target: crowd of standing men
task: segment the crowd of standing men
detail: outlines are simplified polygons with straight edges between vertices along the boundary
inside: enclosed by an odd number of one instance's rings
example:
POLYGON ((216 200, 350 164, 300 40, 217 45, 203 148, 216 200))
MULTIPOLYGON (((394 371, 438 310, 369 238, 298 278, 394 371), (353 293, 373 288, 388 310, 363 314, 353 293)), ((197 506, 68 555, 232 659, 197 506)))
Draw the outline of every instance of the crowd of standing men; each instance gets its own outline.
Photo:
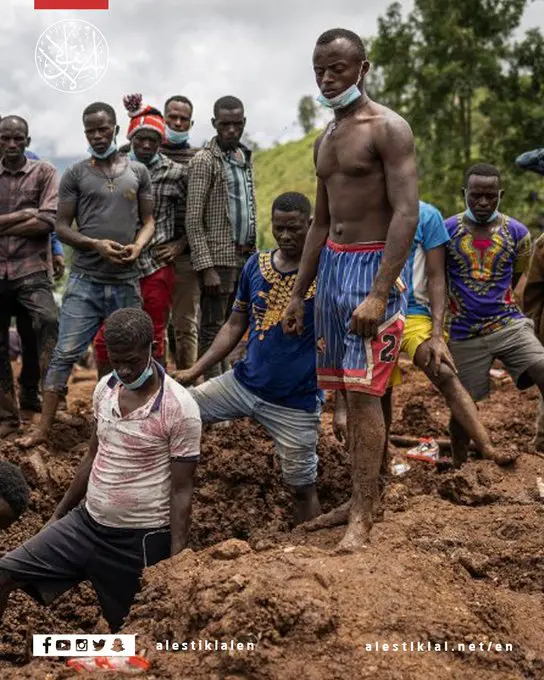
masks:
MULTIPOLYGON (((163 113, 132 94, 123 99, 130 118, 127 147, 117 148, 117 116, 110 104, 93 103, 82 112, 90 156, 67 169, 59 183, 50 164, 28 157, 28 122, 13 115, 0 120, 0 265, 3 277, 0 286, 0 426, 3 437, 19 428, 19 417, 9 358, 9 322, 13 315, 30 326, 43 387, 40 423, 17 443, 24 449, 46 441, 75 363, 94 342, 99 379, 92 401, 95 422, 89 450, 48 526, 43 531, 0 560, 0 616, 12 589, 21 587, 45 604, 84 578, 92 581, 112 630, 118 630, 134 599, 142 569, 181 550, 187 542, 194 471, 199 458, 201 425, 250 416, 259 421, 273 439, 286 485, 292 494, 295 523, 307 522, 309 528, 349 522, 339 550, 354 551, 365 545, 380 508, 380 497, 388 471, 387 442, 399 353, 404 351, 443 394, 451 411, 452 459, 456 467, 464 463, 471 440, 482 455, 502 465, 514 462, 516 450, 495 450, 475 404, 489 394, 491 365, 499 358, 520 389, 536 385, 544 395, 544 349, 534 330, 542 332, 544 240, 533 251, 526 226, 498 210, 504 191, 499 170, 486 162, 467 168, 462 188, 465 210, 445 220, 435 207, 419 201, 414 141, 409 125, 398 114, 368 98, 363 84, 369 65, 363 43, 354 32, 335 28, 319 37, 312 57, 321 101, 335 116, 315 143, 314 158, 318 181, 314 216, 307 196, 289 191, 277 197, 271 207, 272 232, 278 248, 256 253, 255 196, 251 152, 240 142, 246 121, 242 101, 229 95, 215 102, 212 121, 217 135, 199 151, 188 146, 193 106, 183 95, 168 98, 163 113), (324 389, 336 391, 334 430, 349 449, 352 465, 352 495, 349 503, 321 516, 317 490, 317 444, 324 389), (52 232, 75 253, 58 320, 52 292, 52 232), (175 380, 166 373, 166 338, 171 317, 177 370, 175 380), (230 369, 227 358, 245 335, 246 355, 230 369), (525 287, 526 317, 518 304, 525 287)), ((22 381, 19 403, 39 402, 22 381)), ((543 155, 517 161, 535 170, 543 155)), ((541 425, 535 443, 544 440, 541 425)))

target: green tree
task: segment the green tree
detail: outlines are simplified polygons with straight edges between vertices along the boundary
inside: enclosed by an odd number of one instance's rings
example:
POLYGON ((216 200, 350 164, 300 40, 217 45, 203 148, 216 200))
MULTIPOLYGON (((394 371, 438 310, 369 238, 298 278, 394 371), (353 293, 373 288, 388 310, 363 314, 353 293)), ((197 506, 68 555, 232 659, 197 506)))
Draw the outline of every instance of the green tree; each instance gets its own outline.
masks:
POLYGON ((300 99, 298 107, 298 121, 305 134, 307 134, 313 130, 315 126, 318 113, 316 104, 314 98, 308 95, 305 95, 300 99))
POLYGON ((424 186, 423 197, 427 192, 441 196, 444 210, 452 209, 463 171, 479 153, 489 128, 485 104, 489 96, 504 87, 505 78, 504 67, 510 60, 519 61, 520 53, 514 54, 511 37, 519 26, 528 0, 415 0, 414 9, 404 19, 399 2, 391 5, 378 23, 378 35, 372 42, 372 53, 381 101, 397 110, 409 120, 416 135, 420 173, 424 186))

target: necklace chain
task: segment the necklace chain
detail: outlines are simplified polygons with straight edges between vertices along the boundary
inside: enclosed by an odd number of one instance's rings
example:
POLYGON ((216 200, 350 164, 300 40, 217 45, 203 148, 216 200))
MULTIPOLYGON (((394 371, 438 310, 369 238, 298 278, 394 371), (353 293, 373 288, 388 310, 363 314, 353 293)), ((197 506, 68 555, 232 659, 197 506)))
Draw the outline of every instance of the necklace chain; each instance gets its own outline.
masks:
POLYGON ((368 101, 368 99, 366 99, 353 109, 343 115, 339 118, 337 118, 329 124, 329 128, 327 134, 328 137, 335 131, 340 123, 344 120, 350 117, 359 111, 364 108, 368 101))
MULTIPOLYGON (((106 179, 107 180, 106 185, 107 190, 112 194, 116 189, 116 185, 114 181, 115 177, 115 170, 111 176, 107 174, 105 170, 101 166, 96 163, 95 158, 92 161, 93 166, 97 168, 106 179)), ((111 167, 114 167, 115 160, 111 167)))

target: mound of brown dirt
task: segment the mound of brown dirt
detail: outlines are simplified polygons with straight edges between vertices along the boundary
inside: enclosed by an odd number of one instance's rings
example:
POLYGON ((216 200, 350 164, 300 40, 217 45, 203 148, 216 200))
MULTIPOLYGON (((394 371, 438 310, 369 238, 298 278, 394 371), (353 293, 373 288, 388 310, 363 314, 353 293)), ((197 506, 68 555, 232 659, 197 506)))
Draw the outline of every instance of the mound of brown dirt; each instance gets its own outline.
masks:
MULTIPOLYGON (((544 460, 524 453, 513 468, 500 468, 487 461, 471 461, 460 471, 439 473, 430 465, 414 463, 409 473, 392 481, 385 497, 385 520, 374 527, 371 545, 359 556, 338 556, 333 551, 343 532, 342 528, 314 533, 291 532, 291 506, 269 440, 253 422, 243 421, 228 429, 205 431, 196 487, 190 550, 145 572, 143 591, 133 609, 126 631, 137 633, 140 648, 148 650, 153 666, 148 678, 240 680, 379 678, 385 680, 425 680, 429 678, 499 680, 544 678, 544 560, 543 549, 544 507, 535 493, 536 475, 544 476, 544 460), (257 642, 253 651, 159 651, 156 644, 167 639, 181 643, 202 640, 257 642), (449 651, 375 651, 374 643, 450 644, 449 651), (458 643, 511 643, 513 651, 458 651, 458 643)), ((14 667, 22 662, 27 632, 98 632, 103 625, 92 589, 84 584, 48 609, 39 608, 24 594, 14 594, 2 627, 0 677, 56 680, 75 677, 60 661, 14 667)), ((12 548, 41 528, 63 494, 86 447, 89 426, 71 427, 57 424, 52 442, 41 454, 47 468, 48 488, 43 487, 39 469, 25 461, 33 452, 23 453, 8 440, 0 444, 0 456, 22 463, 32 486, 31 507, 23 519, 2 535, 0 549, 12 548)), ((405 383, 395 392, 394 432, 413 436, 446 435, 449 415, 443 401, 422 375, 408 368, 405 383)), ((481 413, 496 445, 514 443, 525 452, 532 437, 536 394, 517 392, 510 381, 499 385, 481 413)), ((331 436, 329 411, 320 443, 319 494, 325 511, 350 497, 349 457, 331 436)), ((73 386, 72 397, 88 403, 93 383, 82 381, 73 386)))
POLYGON ((463 526, 458 524, 459 509, 436 499, 421 499, 406 514, 392 515, 375 528, 373 544, 360 556, 338 556, 329 551, 341 534, 338 530, 322 533, 319 546, 301 544, 302 534, 293 535, 289 545, 254 553, 246 543, 230 541, 200 553, 188 551, 146 572, 143 591, 133 609, 126 631, 138 634, 140 647, 147 649, 156 675, 162 678, 266 678, 403 678, 458 677, 477 678, 538 677, 544 670, 544 632, 533 625, 541 616, 544 556, 536 529, 542 524, 542 511, 533 505, 521 509, 505 522, 501 508, 464 509, 463 526), (389 653, 366 650, 376 643, 414 642, 449 645, 452 652, 389 653), (190 644, 215 640, 226 643, 256 643, 255 649, 231 652, 190 651, 190 644), (457 652, 457 643, 492 643, 513 644, 513 652, 457 652), (164 651, 165 641, 189 644, 188 651, 164 651), (520 570, 526 575, 523 587, 518 581, 520 570), (477 573, 473 573, 478 560, 485 564, 477 573))

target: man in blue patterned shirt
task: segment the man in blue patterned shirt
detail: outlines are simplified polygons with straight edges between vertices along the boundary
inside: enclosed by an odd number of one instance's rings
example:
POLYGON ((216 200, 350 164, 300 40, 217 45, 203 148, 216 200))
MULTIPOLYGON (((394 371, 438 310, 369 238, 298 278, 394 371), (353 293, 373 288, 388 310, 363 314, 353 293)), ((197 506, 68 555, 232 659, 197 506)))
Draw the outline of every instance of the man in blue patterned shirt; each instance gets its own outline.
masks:
POLYGON ((320 509, 316 491, 317 461, 316 447, 322 400, 322 395, 317 385, 314 322, 315 283, 310 288, 305 298, 304 331, 300 336, 288 336, 282 331, 281 321, 295 281, 310 220, 311 203, 301 193, 287 193, 277 197, 272 206, 272 231, 279 248, 270 251, 254 254, 243 267, 231 315, 208 350, 191 369, 178 372, 176 378, 183 384, 192 384, 212 366, 227 357, 238 344, 249 328, 247 355, 229 371, 190 390, 199 406, 203 423, 212 423, 251 416, 264 426, 274 441, 281 464, 284 479, 293 496, 295 525, 319 515, 320 509))

